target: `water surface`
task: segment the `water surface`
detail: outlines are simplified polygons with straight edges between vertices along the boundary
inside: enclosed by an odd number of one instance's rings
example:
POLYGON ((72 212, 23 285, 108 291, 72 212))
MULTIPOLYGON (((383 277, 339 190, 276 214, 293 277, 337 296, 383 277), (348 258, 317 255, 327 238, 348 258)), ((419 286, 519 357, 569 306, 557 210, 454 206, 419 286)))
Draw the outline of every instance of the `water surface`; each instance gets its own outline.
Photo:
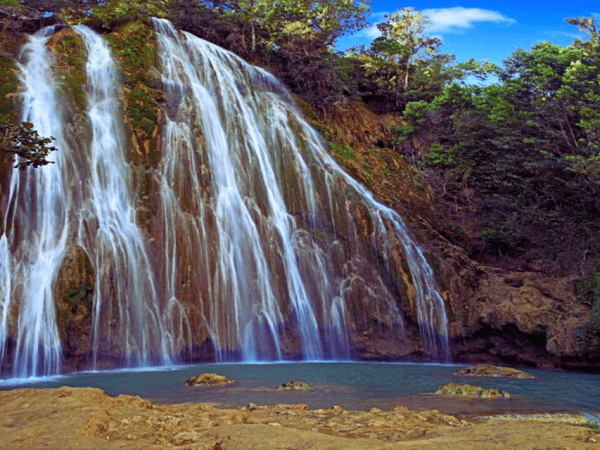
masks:
POLYGON ((112 397, 121 394, 138 395, 158 403, 212 402, 224 407, 241 407, 251 402, 261 405, 273 405, 279 403, 306 403, 311 408, 325 408, 337 405, 353 410, 367 410, 373 407, 389 410, 396 406, 406 406, 412 409, 434 409, 453 414, 479 414, 515 412, 570 411, 600 416, 600 375, 529 370, 537 379, 519 379, 469 378, 452 376, 452 371, 465 366, 453 365, 340 362, 304 362, 269 364, 203 364, 191 366, 130 371, 88 372, 35 380, 5 380, 0 382, 0 390, 22 387, 49 388, 64 386, 101 388, 112 397), (495 400, 458 398, 432 394, 438 387, 447 382, 467 383, 489 388, 499 388, 511 392, 512 398, 495 400), (190 387, 185 384, 186 378, 203 372, 215 372, 236 379, 236 384, 222 387, 190 387), (315 389, 307 392, 275 391, 272 387, 294 379, 306 380, 315 389))

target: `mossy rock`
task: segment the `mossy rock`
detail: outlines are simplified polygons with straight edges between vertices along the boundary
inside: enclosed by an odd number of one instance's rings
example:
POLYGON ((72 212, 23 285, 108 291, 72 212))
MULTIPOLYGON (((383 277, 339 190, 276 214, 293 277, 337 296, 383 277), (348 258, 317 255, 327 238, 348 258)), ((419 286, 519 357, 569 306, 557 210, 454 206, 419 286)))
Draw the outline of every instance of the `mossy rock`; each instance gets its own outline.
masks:
POLYGON ((473 386, 468 384, 462 385, 455 383, 447 383, 438 388, 435 393, 445 395, 459 395, 464 396, 485 398, 490 399, 509 398, 510 394, 506 391, 494 388, 486 389, 479 386, 473 386))
POLYGON ((143 161, 151 166, 158 165, 159 160, 154 133, 159 123, 161 115, 160 104, 165 100, 161 85, 156 38, 153 29, 147 24, 141 21, 125 24, 116 31, 106 36, 112 51, 119 63, 122 70, 126 114, 137 154, 132 156, 134 164, 143 161))
POLYGON ((214 373, 203 373, 195 377, 193 375, 187 379, 186 384, 193 386, 221 386, 234 383, 234 380, 223 375, 218 374, 214 373))
POLYGON ((460 376, 486 377, 505 378, 528 379, 532 379, 536 377, 527 372, 507 367, 496 366, 487 364, 481 364, 479 365, 471 366, 460 369, 452 373, 453 375, 460 376))
POLYGON ((304 391, 308 390, 312 390, 313 388, 308 382, 300 380, 292 380, 292 381, 278 385, 273 388, 276 390, 300 390, 304 391))
POLYGON ((17 124, 19 115, 19 106, 16 98, 20 83, 18 77, 18 70, 14 61, 4 56, 0 56, 0 73, 2 73, 2 81, 0 81, 0 122, 7 124, 17 124))

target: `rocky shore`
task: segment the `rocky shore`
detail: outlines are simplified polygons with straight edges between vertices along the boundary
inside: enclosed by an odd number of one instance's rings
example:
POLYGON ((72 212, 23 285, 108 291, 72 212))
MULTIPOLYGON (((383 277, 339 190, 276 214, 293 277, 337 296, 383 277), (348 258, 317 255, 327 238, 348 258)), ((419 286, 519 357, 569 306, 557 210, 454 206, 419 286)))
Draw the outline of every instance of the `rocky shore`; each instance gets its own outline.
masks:
POLYGON ((547 448, 592 449, 600 447, 600 436, 586 426, 584 418, 573 414, 535 415, 520 417, 458 417, 435 411, 411 411, 401 405, 388 412, 375 408, 367 412, 348 411, 338 406, 313 410, 302 404, 266 406, 249 405, 239 409, 221 409, 209 404, 156 405, 138 397, 127 396, 109 397, 100 389, 63 387, 56 389, 19 389, 1 392, 2 415, 0 419, 0 442, 3 449, 31 449, 44 448, 65 450, 86 448, 101 449, 158 449, 173 448, 207 450, 314 449, 376 450, 381 449, 494 449, 517 448, 522 449, 547 448))

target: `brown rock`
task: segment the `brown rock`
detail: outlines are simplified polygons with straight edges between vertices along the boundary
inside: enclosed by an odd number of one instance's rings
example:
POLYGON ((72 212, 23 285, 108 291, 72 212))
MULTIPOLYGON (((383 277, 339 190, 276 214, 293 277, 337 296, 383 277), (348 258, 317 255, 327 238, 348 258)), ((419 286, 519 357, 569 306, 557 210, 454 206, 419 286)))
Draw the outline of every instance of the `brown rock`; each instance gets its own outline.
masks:
POLYGON ((195 377, 189 377, 186 382, 186 384, 194 386, 220 386, 230 384, 235 382, 234 380, 219 374, 213 373, 203 373, 195 377))
POLYGON ((532 379, 536 377, 527 372, 507 367, 503 367, 486 364, 480 364, 478 365, 466 367, 453 372, 452 374, 458 376, 490 377, 512 378, 527 379, 532 379))
POLYGON ((456 395, 460 395, 477 397, 494 399, 503 398, 509 398, 510 394, 506 391, 493 388, 489 389, 485 389, 479 386, 474 386, 466 384, 465 385, 461 385, 454 383, 448 383, 441 386, 436 390, 435 394, 456 395))
POLYGON ((56 389, 22 389, 0 392, 2 411, 0 435, 3 450, 48 448, 65 450, 86 448, 95 449, 150 449, 189 448, 205 450, 273 450, 294 448, 359 450, 424 449, 497 450, 509 448, 569 448, 573 450, 592 449, 597 439, 590 429, 582 426, 586 419, 572 414, 545 414, 522 416, 480 417, 473 421, 464 420, 436 411, 412 411, 405 408, 396 408, 392 411, 366 412, 337 412, 331 407, 318 413, 303 406, 280 405, 276 408, 257 407, 254 411, 239 409, 219 409, 207 404, 157 405, 139 398, 123 395, 113 399, 96 388, 61 388, 56 389), (282 411, 293 411, 298 414, 283 414, 282 411))
POLYGON ((305 381, 299 380, 292 380, 292 381, 275 386, 275 388, 273 389, 280 390, 312 390, 313 388, 310 384, 305 381))

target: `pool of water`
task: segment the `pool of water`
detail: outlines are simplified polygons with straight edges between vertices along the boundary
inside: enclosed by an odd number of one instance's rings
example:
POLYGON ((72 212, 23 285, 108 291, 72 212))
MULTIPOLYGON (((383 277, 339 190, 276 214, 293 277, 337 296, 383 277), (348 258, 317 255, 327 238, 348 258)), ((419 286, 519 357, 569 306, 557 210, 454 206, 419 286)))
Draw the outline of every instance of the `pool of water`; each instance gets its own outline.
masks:
POLYGON ((311 408, 325 408, 337 405, 353 410, 367 410, 375 406, 385 410, 398 406, 406 406, 412 409, 435 409, 454 414, 492 414, 512 412, 567 411, 586 413, 595 418, 600 417, 600 375, 529 370, 537 379, 518 379, 468 378, 452 376, 452 372, 464 365, 408 364, 355 362, 315 363, 297 363, 255 364, 206 364, 169 368, 79 373, 37 380, 0 380, 0 390, 19 388, 50 388, 62 386, 85 387, 99 387, 112 396, 121 394, 138 395, 158 403, 212 402, 224 407, 242 407, 251 402, 260 405, 271 405, 279 403, 306 403, 311 408), (438 386, 448 382, 467 383, 488 388, 494 387, 509 391, 512 398, 493 400, 442 396, 433 394, 438 386), (235 379, 237 383, 222 387, 190 387, 185 384, 186 378, 203 372, 215 372, 235 379), (276 391, 272 387, 294 379, 305 380, 315 388, 311 391, 276 391))

